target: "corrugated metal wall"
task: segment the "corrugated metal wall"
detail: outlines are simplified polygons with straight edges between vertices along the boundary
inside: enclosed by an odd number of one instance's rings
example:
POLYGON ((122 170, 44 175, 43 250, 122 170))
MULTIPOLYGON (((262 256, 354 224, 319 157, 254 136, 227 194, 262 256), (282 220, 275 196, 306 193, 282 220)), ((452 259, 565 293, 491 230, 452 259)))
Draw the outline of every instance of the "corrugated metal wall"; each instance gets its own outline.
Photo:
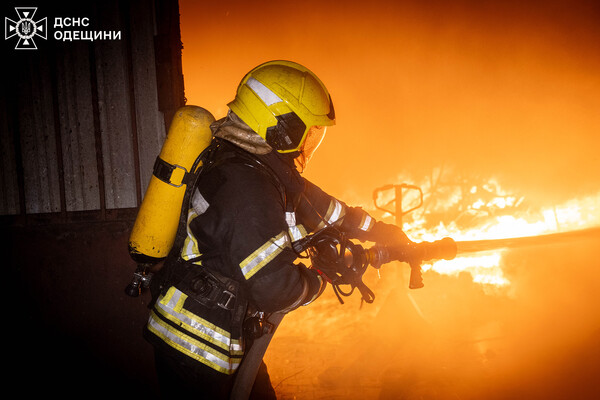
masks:
MULTIPOLYGON (((91 30, 121 31, 121 40, 75 41, 62 42, 53 39, 50 32, 47 40, 36 40, 37 50, 15 50, 16 39, 0 40, 3 69, 0 82, 0 251, 8 298, 19 298, 19 306, 6 311, 6 319, 34 329, 21 329, 18 341, 26 344, 43 342, 42 346, 11 346, 5 357, 10 365, 7 383, 20 382, 18 376, 25 368, 40 384, 27 389, 33 393, 46 396, 54 390, 79 396, 92 390, 102 396, 155 397, 156 386, 152 348, 140 335, 147 320, 149 292, 133 299, 124 292, 136 267, 128 252, 128 240, 139 203, 151 176, 154 161, 161 148, 167 124, 184 101, 178 4, 176 0, 105 0, 81 1, 69 5, 63 0, 50 2, 38 0, 36 18, 47 17, 50 31, 55 17, 88 17, 91 30), (70 377, 68 385, 55 385, 66 377, 70 377), (61 369, 55 369, 55 361, 62 359, 61 369)), ((15 19, 15 7, 2 2, 0 8, 6 17, 15 19)))
POLYGON ((181 43, 179 33, 179 14, 177 0, 145 0, 125 1, 109 0, 86 2, 73 6, 60 3, 38 8, 36 18, 47 17, 50 30, 55 17, 87 17, 91 23, 89 29, 121 32, 120 40, 72 41, 58 41, 49 34, 47 41, 39 41, 38 50, 12 50, 5 46, 3 53, 11 57, 2 82, 2 99, 0 105, 0 161, 0 217, 11 222, 60 220, 111 219, 134 214, 151 176, 153 163, 160 150, 169 121, 175 110, 184 104, 183 78, 181 68, 181 43))

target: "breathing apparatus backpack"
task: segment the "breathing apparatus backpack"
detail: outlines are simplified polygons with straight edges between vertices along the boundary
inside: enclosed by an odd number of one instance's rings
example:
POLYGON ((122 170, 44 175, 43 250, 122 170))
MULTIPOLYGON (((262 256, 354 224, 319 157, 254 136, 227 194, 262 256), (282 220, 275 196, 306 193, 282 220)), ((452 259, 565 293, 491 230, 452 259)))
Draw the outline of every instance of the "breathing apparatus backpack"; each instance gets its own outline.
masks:
POLYGON ((184 202, 194 184, 197 173, 202 165, 202 155, 210 144, 213 138, 210 126, 215 120, 211 113, 201 107, 193 106, 184 106, 177 110, 174 116, 164 143, 154 165, 153 173, 135 221, 128 243, 130 256, 138 265, 132 281, 126 288, 126 294, 135 297, 139 295, 142 287, 148 287, 151 278, 150 267, 165 259, 173 247, 182 217, 182 209, 184 202))

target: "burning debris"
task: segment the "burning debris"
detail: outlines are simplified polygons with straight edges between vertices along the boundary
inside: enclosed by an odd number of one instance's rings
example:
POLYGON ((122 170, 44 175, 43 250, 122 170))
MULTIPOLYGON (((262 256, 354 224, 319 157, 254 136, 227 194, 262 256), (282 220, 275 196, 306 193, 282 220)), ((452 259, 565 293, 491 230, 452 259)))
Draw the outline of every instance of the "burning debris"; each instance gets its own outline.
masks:
POLYGON ((457 275, 463 271, 472 274, 474 282, 499 287, 506 286, 510 283, 503 273, 501 266, 503 253, 510 248, 542 244, 549 244, 600 236, 600 213, 600 193, 556 205, 538 206, 527 202, 526 197, 506 191, 495 178, 485 179, 478 177, 461 177, 447 178, 441 170, 437 170, 419 186, 406 184, 393 187, 396 191, 391 191, 392 186, 386 187, 387 191, 376 190, 374 197, 376 209, 383 212, 380 218, 385 219, 396 218, 410 237, 416 240, 433 240, 448 236, 457 241, 459 256, 452 260, 440 260, 423 265, 423 269, 443 274, 457 275), (394 211, 384 209, 377 202, 396 207, 394 211), (399 198, 398 186, 405 190, 399 198), (402 204, 396 203, 397 198, 403 200, 402 204))

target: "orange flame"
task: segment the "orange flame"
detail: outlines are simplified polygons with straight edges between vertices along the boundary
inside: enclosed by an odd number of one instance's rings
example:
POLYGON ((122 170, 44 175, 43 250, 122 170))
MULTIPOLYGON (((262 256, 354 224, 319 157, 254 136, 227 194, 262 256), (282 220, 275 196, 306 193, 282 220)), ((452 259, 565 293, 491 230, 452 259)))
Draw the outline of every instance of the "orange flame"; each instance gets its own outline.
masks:
MULTIPOLYGON (((477 186, 472 186, 469 191, 469 196, 461 196, 460 190, 452 189, 448 200, 437 205, 436 213, 446 212, 449 207, 462 204, 462 215, 483 213, 488 214, 488 218, 477 218, 477 223, 467 227, 460 227, 455 220, 448 223, 440 223, 434 227, 427 226, 426 212, 420 213, 416 212, 411 221, 403 223, 403 229, 414 240, 434 241, 448 235, 457 241, 470 240, 504 239, 508 238, 532 236, 584 228, 600 224, 600 211, 597 206, 600 202, 600 192, 596 195, 571 200, 556 206, 522 210, 517 207, 524 203, 524 198, 507 194, 493 178, 483 185, 483 191, 477 186), (508 211, 514 210, 514 214, 499 213, 503 210, 508 211), (464 198, 471 199, 472 203, 464 204, 464 198), (481 192, 486 196, 480 197, 476 195, 481 192)), ((440 274, 457 275, 462 272, 468 272, 472 277, 473 281, 488 286, 507 287, 511 284, 502 271, 504 250, 496 250, 482 254, 460 256, 452 260, 439 260, 423 265, 423 271, 431 270, 440 274)))
MULTIPOLYGON (((490 179, 481 185, 465 185, 469 188, 467 193, 453 185, 436 193, 426 181, 423 186, 429 190, 429 202, 435 201, 435 208, 411 214, 411 220, 403 223, 403 229, 413 240, 424 241, 433 241, 448 235, 457 241, 500 239, 534 236, 543 234, 560 232, 600 225, 600 211, 597 206, 600 202, 600 192, 595 195, 571 200, 559 205, 534 208, 531 204, 524 208, 526 198, 513 195, 502 189, 496 179, 490 179), (440 222, 433 227, 428 219, 428 214, 443 214, 452 208, 458 209, 459 221, 469 214, 472 223, 461 227, 457 221, 440 222)), ((472 277, 473 281, 488 286, 507 287, 511 284, 502 271, 504 250, 496 250, 490 252, 458 257, 452 260, 440 260, 424 264, 423 271, 431 270, 441 274, 456 275, 462 272, 468 272, 472 277)), ((409 194, 406 208, 412 207, 410 204, 415 202, 414 194, 409 194)), ((382 220, 391 217, 388 213, 382 215, 382 220)))

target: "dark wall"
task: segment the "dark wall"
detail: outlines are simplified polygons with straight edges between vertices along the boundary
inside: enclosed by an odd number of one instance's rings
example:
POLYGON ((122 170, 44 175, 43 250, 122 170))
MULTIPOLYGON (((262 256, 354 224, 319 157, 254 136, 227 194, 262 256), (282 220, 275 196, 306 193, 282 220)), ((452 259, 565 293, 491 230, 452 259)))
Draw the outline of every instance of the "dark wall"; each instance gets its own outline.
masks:
MULTIPOLYGON (((127 297, 124 291, 136 267, 128 252, 128 237, 172 116, 177 108, 185 104, 181 58, 178 4, 176 0, 97 1, 85 2, 37 2, 36 19, 47 17, 47 38, 36 38, 37 50, 15 50, 16 38, 3 40, 1 50, 5 68, 1 81, 0 124, 2 157, 0 163, 0 248, 7 290, 4 326, 8 333, 9 383, 29 394, 60 394, 153 395, 156 391, 152 349, 140 336, 148 314, 146 294, 137 298, 127 297), (90 25, 76 29, 120 32, 119 40, 73 41, 56 41, 54 22, 55 17, 88 17, 90 25)), ((24 4, 4 3, 1 8, 5 17, 18 20, 15 8, 24 4)))
POLYGON ((147 316, 147 294, 137 298, 128 297, 124 292, 135 267, 128 255, 127 244, 131 223, 127 221, 3 228, 2 239, 8 287, 8 317, 4 324, 11 332, 8 353, 12 367, 8 377, 34 377, 36 385, 29 387, 28 391, 75 394, 80 393, 124 394, 151 393, 156 390, 151 347, 140 336, 147 316))

